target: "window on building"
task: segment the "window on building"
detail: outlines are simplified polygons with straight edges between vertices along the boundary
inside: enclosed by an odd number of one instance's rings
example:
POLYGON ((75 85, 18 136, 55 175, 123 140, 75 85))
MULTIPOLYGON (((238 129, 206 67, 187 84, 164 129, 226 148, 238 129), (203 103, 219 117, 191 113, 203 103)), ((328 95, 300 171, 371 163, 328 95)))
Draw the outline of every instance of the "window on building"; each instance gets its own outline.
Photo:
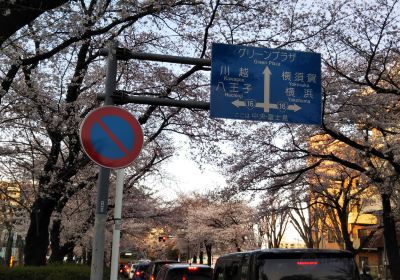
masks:
POLYGON ((359 268, 362 268, 364 271, 367 266, 368 268, 368 257, 364 256, 360 256, 359 259, 359 268))
POLYGON ((360 244, 362 244, 366 239, 368 235, 368 231, 365 229, 358 229, 358 237, 360 240, 360 244))
POLYGON ((328 242, 330 243, 334 243, 336 242, 336 238, 333 230, 328 230, 328 242))

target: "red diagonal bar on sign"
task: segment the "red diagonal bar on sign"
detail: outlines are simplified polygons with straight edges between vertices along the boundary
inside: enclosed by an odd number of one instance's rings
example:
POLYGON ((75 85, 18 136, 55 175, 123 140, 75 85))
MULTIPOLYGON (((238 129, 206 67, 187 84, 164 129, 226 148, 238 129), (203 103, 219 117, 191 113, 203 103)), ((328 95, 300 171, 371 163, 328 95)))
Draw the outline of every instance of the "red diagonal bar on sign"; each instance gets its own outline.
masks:
POLYGON ((107 125, 100 120, 99 119, 98 123, 101 127, 112 140, 127 156, 129 153, 129 152, 125 147, 121 141, 117 138, 107 126, 107 125))

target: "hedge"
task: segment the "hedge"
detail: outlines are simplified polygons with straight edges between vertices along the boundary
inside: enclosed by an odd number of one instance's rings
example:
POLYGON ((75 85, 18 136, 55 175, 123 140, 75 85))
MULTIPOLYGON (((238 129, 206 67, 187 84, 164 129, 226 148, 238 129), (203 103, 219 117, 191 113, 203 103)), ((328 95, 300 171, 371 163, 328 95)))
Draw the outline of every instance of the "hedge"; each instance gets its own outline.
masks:
MULTIPOLYGON (((63 264, 56 265, 50 265, 37 267, 29 266, 19 266, 12 268, 8 268, 0 267, 0 279, 3 280, 90 280, 90 266, 85 265, 63 264)), ((109 279, 109 270, 106 268, 103 274, 103 279, 105 280, 109 279)))

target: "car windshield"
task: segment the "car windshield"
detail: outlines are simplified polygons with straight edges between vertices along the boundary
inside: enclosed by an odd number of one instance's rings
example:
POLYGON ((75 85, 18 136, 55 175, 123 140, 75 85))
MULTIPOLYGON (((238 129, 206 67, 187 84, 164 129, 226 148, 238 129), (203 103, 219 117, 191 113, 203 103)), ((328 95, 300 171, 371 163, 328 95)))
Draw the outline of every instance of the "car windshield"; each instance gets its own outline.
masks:
POLYGON ((258 260, 258 280, 349 280, 353 279, 356 274, 354 260, 351 258, 317 257, 315 258, 295 258, 297 259, 289 258, 263 258, 258 260))
POLYGON ((210 270, 201 269, 193 271, 189 271, 186 267, 185 269, 175 269, 171 270, 168 272, 166 280, 211 280, 212 278, 212 272, 211 268, 210 270))

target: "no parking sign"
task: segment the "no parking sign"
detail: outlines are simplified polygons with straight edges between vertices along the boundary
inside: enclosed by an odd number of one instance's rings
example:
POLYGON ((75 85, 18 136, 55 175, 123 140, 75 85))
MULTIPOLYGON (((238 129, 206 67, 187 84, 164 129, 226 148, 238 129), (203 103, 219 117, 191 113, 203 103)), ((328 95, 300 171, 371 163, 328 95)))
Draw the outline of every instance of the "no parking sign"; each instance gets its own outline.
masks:
POLYGON ((143 143, 143 133, 140 125, 134 116, 127 111, 119 107, 113 106, 104 106, 90 112, 82 122, 80 130, 80 138, 82 147, 88 156, 96 163, 104 167, 114 169, 123 168, 131 164, 140 153, 143 143))

